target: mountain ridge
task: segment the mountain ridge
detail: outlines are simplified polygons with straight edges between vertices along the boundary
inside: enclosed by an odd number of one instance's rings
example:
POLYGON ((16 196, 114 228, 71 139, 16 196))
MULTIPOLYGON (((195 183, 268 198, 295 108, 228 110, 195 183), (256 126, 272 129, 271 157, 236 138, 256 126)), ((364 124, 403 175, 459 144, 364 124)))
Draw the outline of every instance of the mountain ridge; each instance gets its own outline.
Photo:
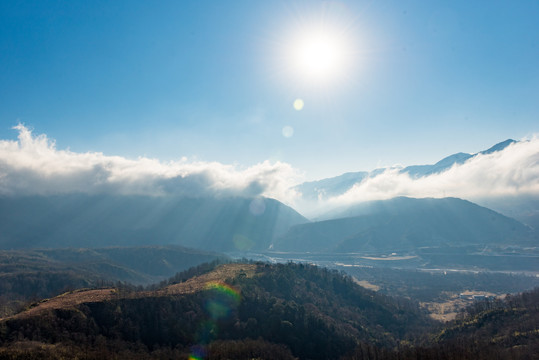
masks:
POLYGON ((132 291, 122 288, 89 289, 70 292, 38 303, 19 314, 0 320, 0 357, 12 359, 39 358, 47 359, 80 358, 89 360, 106 358, 127 359, 199 358, 212 359, 373 359, 391 360, 445 357, 459 359, 531 359, 539 346, 537 328, 539 289, 491 301, 477 301, 454 321, 442 325, 429 319, 414 301, 379 294, 357 285, 356 280, 339 272, 304 264, 231 263, 197 269, 185 280, 170 283, 154 290, 132 291))
POLYGON ((124 196, 73 194, 69 195, 0 197, 0 229, 0 248, 6 249, 54 247, 83 247, 90 248, 110 246, 163 245, 172 244, 212 251, 238 251, 267 248, 274 237, 284 233, 291 225, 309 221, 293 209, 273 199, 265 198, 198 198, 176 197, 124 196))
POLYGON ((528 246, 533 245, 537 238, 537 232, 515 220, 468 201, 456 198, 447 198, 437 199, 431 198, 419 199, 399 197, 389 200, 380 200, 358 204, 324 220, 294 226, 284 235, 275 240, 273 247, 274 251, 315 252, 327 252, 332 253, 373 251, 378 252, 413 251, 423 247, 484 245, 515 245, 528 246))
MULTIPOLYGON (((321 197, 341 195, 352 188, 353 185, 360 182, 366 178, 376 176, 389 168, 378 168, 371 171, 348 172, 338 176, 306 182, 295 186, 294 189, 302 193, 303 198, 312 200, 321 197)), ((450 155, 445 157, 434 164, 416 165, 410 165, 399 170, 400 173, 407 173, 414 178, 418 178, 434 174, 440 173, 449 169, 456 164, 462 164, 468 160, 479 155, 486 155, 503 150, 510 145, 518 142, 512 139, 508 139, 494 145, 488 149, 472 154, 461 152, 450 155)))
POLYGON ((433 322, 419 310, 418 305, 403 299, 397 301, 385 295, 377 294, 358 285, 349 277, 334 271, 303 264, 257 264, 231 263, 204 271, 187 280, 150 291, 131 292, 116 288, 94 289, 71 292, 39 303, 20 314, 0 320, 0 344, 10 344, 13 338, 36 342, 72 344, 75 350, 82 344, 87 344, 87 350, 107 344, 106 348, 117 346, 132 350, 136 344, 144 344, 144 353, 160 347, 172 347, 185 352, 197 347, 206 347, 216 340, 239 340, 247 338, 262 339, 271 343, 285 345, 296 357, 314 359, 337 358, 352 350, 359 344, 392 348, 412 333, 428 328, 433 322), (95 342, 96 336, 101 338, 101 342, 95 342))

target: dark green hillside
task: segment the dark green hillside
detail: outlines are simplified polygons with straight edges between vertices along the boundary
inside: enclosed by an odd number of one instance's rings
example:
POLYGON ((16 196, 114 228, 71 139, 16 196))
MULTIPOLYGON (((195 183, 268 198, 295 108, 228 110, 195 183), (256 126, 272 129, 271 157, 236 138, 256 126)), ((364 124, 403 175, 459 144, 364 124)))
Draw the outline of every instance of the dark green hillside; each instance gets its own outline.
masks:
POLYGON ((259 198, 208 198, 84 195, 76 195, 0 197, 0 249, 79 247, 91 248, 110 246, 128 246, 173 244, 212 251, 238 251, 267 249, 274 237, 283 234, 291 225, 307 222, 305 218, 292 209, 273 199, 259 198))
POLYGON ((118 353, 145 355, 158 351, 180 352, 185 359, 195 347, 216 354, 255 345, 243 342, 247 339, 257 339, 261 347, 278 349, 284 356, 288 353, 303 359, 335 359, 356 348, 359 343, 393 349, 398 342, 426 329, 430 322, 413 303, 403 300, 397 301, 364 289, 339 273, 306 265, 267 265, 232 264, 222 266, 208 273, 184 282, 151 292, 128 293, 116 292, 102 295, 101 300, 84 300, 84 292, 57 298, 56 305, 40 310, 41 305, 27 315, 23 314, 0 322, 0 337, 5 354, 14 353, 22 340, 73 347, 77 353, 94 353, 101 349, 118 353), (72 302, 71 298, 76 298, 76 305, 72 302))
POLYGON ((397 198, 390 200, 365 203, 333 215, 339 218, 294 226, 284 235, 275 241, 273 249, 282 251, 329 252, 341 253, 350 252, 386 252, 415 250, 421 247, 447 247, 477 245, 507 245, 534 246, 537 242, 537 233, 517 221, 485 208, 464 200, 454 198, 430 199, 397 198))
MULTIPOLYGON (((391 360, 426 359, 499 360, 530 359, 537 359, 539 352, 539 288, 519 295, 509 297, 503 301, 485 301, 477 303, 462 314, 460 319, 445 326, 443 330, 431 336, 431 340, 421 346, 405 349, 397 353, 387 354, 378 358, 391 360)), ((355 353, 359 356, 348 357, 347 359, 365 359, 362 349, 358 348, 355 353)))
POLYGON ((471 352, 476 352, 480 359, 480 347, 491 348, 492 352, 496 351, 503 358, 509 358, 514 354, 539 354, 539 287, 532 291, 513 296, 509 296, 503 300, 480 302, 471 307, 457 320, 449 325, 435 337, 435 341, 445 346, 466 349, 471 352))
POLYGON ((49 259, 62 263, 83 266, 99 272, 103 263, 110 263, 137 273, 140 278, 124 279, 120 278, 117 280, 138 284, 148 284, 157 280, 169 277, 174 274, 199 264, 212 261, 218 258, 225 258, 222 254, 173 245, 165 246, 114 247, 91 249, 58 249, 26 250, 30 253, 41 253, 49 259))
POLYGON ((352 359, 358 360, 462 359, 535 359, 539 349, 539 289, 503 300, 477 302, 455 321, 443 326, 435 326, 411 302, 374 293, 356 285, 351 279, 335 271, 302 264, 237 264, 203 265, 177 275, 153 290, 136 292, 125 289, 100 289, 74 292, 40 303, 17 315, 0 321, 0 359, 101 359, 105 358, 122 359, 352 359))
POLYGON ((529 276, 522 274, 511 274, 487 272, 431 272, 415 270, 363 267, 347 267, 343 266, 339 269, 358 279, 364 280, 378 287, 380 292, 390 295, 406 297, 422 302, 437 301, 442 301, 466 291, 482 291, 502 295, 527 291, 539 286, 539 278, 535 276, 529 276))
POLYGON ((0 251, 0 317, 12 314, 16 309, 30 300, 52 297, 69 290, 115 284, 119 281, 134 284, 147 284, 161 280, 193 266, 220 258, 221 255, 175 246, 148 246, 144 247, 132 247, 93 249, 58 249, 36 250, 6 250, 0 251))

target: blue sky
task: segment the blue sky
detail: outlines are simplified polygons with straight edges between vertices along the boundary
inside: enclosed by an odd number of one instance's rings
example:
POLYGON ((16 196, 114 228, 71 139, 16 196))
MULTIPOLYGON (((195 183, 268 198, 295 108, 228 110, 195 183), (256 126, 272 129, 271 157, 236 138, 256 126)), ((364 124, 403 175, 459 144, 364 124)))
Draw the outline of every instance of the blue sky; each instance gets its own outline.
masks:
POLYGON ((432 163, 453 152, 477 152, 505 139, 526 137, 539 132, 539 1, 522 1, 216 1, 91 1, 4 1, 0 3, 0 139, 15 139, 18 133, 11 128, 20 122, 55 140, 57 148, 81 152, 100 152, 132 158, 144 156, 165 160, 188 159, 251 166, 265 160, 286 162, 312 179, 400 163, 406 165, 432 163), (333 81, 319 81, 299 76, 291 63, 291 41, 301 32, 310 31, 329 26, 347 43, 343 56, 347 64, 333 81), (295 110, 292 103, 300 97, 306 103, 302 111, 295 110), (293 128, 293 136, 282 136, 285 126, 293 128))

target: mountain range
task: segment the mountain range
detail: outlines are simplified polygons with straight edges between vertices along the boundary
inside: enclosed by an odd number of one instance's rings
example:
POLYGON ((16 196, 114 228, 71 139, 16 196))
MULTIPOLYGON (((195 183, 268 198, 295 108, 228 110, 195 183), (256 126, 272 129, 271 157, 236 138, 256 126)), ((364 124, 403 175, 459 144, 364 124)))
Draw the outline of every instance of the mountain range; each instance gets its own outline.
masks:
MULTIPOLYGON (((340 196, 351 190, 353 186, 369 179, 373 179, 389 170, 394 174, 408 175, 411 180, 420 180, 431 175, 441 174, 457 165, 461 165, 476 158, 481 155, 487 155, 502 151, 511 145, 519 142, 511 139, 507 139, 485 150, 472 154, 460 152, 444 158, 434 164, 424 165, 415 165, 404 167, 397 167, 380 168, 370 171, 348 172, 338 176, 314 181, 305 182, 295 186, 293 190, 299 192, 304 208, 311 209, 311 217, 320 220, 329 219, 332 214, 326 214, 327 211, 324 206, 319 206, 326 200, 340 196)), ((539 229, 539 196, 528 193, 522 195, 517 192, 503 195, 485 196, 472 200, 479 204, 516 219, 535 229, 539 229)), ((513 176, 517 177, 521 176, 519 170, 513 176)))
MULTIPOLYGON (((359 203, 327 212, 317 221, 311 222, 292 208, 276 200, 267 198, 222 197, 147 196, 72 194, 41 196, 0 196, 0 249, 91 248, 161 245, 174 245, 214 252, 236 253, 287 252, 341 254, 362 252, 378 255, 396 253, 405 253, 416 256, 420 249, 465 248, 475 253, 517 247, 520 254, 525 254, 524 248, 537 248, 538 232, 514 219, 468 201, 455 198, 429 199, 399 198, 359 203)), ((482 154, 491 154, 504 149, 516 141, 507 140, 474 155, 461 153, 449 156, 433 165, 412 166, 399 170, 417 178, 442 171, 482 154)), ((366 176, 374 176, 385 170, 379 169, 372 172, 347 173, 338 177, 300 185, 301 190, 318 196, 323 192, 327 194, 338 194, 366 176)), ((526 210, 537 209, 537 201, 527 198, 526 210)), ((522 262, 528 264, 534 261, 535 257, 522 262)), ((522 202, 516 202, 512 209, 518 208, 522 202)))
MULTIPOLYGON (((393 253, 416 253, 421 248, 459 248, 472 247, 476 250, 511 246, 519 248, 536 247, 539 236, 533 229, 513 219, 465 200, 454 198, 432 199, 397 198, 362 203, 326 214, 327 220, 310 222, 291 208, 273 199, 257 198, 167 198, 135 196, 121 197, 83 195, 45 196, 0 198, 0 247, 4 249, 97 248, 117 246, 177 245, 206 251, 234 253, 261 252, 266 251, 339 254, 360 252, 376 254, 393 253)), ((97 254, 71 252, 67 256, 74 258, 93 256, 97 254)), ((57 251, 46 256, 59 256, 57 251)), ((108 257, 115 251, 107 250, 108 257)))
POLYGON ((355 252, 406 252, 426 247, 490 246, 501 245, 535 246, 537 242, 537 232, 517 221, 485 208, 464 200, 454 198, 432 199, 417 199, 400 197, 389 200, 362 203, 333 215, 332 219, 296 225, 273 243, 273 250, 278 251, 344 253, 355 252))
POLYGON ((69 195, 39 196, 17 196, 0 198, 0 248, 7 249, 30 248, 88 247, 154 245, 172 244, 214 251, 241 251, 266 249, 275 238, 285 233, 292 225, 307 222, 305 218, 291 208, 273 199, 261 198, 202 198, 135 196, 117 196, 73 194, 69 195))
MULTIPOLYGON (((374 177, 384 172, 388 168, 379 168, 372 171, 349 172, 338 176, 315 181, 305 182, 294 187, 295 190, 299 191, 304 199, 315 200, 321 197, 327 197, 341 195, 347 192, 354 185, 369 177, 374 177)), ((399 170, 400 173, 408 173, 412 178, 417 178, 439 173, 447 170, 456 164, 461 164, 478 155, 490 154, 504 149, 517 141, 509 139, 497 144, 486 150, 473 154, 464 153, 460 152, 446 157, 434 164, 428 165, 414 165, 405 167, 399 170)))

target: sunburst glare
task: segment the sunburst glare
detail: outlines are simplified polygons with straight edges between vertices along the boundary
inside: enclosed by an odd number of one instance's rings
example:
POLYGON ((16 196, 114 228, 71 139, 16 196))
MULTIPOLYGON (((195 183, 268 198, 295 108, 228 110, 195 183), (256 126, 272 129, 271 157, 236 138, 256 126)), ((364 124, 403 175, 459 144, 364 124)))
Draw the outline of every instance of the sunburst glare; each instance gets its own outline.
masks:
POLYGON ((345 64, 347 54, 345 42, 343 37, 326 29, 314 30, 307 31, 299 36, 294 43, 292 53, 292 60, 294 68, 301 76, 312 79, 323 80, 327 80, 339 74, 345 64))

